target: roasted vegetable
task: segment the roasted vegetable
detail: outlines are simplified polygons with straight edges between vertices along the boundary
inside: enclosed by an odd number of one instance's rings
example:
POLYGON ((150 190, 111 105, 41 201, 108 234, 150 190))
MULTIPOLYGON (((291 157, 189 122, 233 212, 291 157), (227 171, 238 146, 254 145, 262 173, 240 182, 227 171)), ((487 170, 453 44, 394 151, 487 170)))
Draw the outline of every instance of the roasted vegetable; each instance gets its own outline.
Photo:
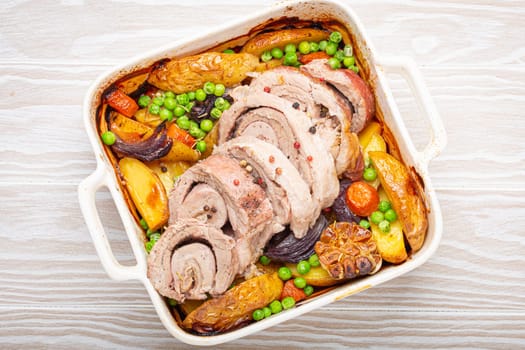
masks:
POLYGON ((403 230, 411 248, 414 252, 419 250, 423 244, 425 237, 428 224, 425 205, 416 185, 410 175, 407 168, 399 161, 392 156, 384 152, 370 152, 369 155, 373 165, 377 172, 382 185, 396 212, 403 226, 403 230))
POLYGON ((283 283, 279 278, 276 273, 271 274, 266 274, 249 279, 235 286, 219 297, 210 299, 197 308, 186 317, 183 322, 184 327, 200 333, 209 333, 225 331, 233 328, 251 320, 253 311, 264 307, 274 300, 280 297, 283 287, 283 283))
POLYGON ((139 122, 143 124, 145 124, 151 127, 155 127, 159 125, 162 121, 159 116, 157 113, 157 115, 150 113, 149 112, 148 108, 144 108, 139 110, 135 113, 134 118, 139 122))
POLYGON ((295 301, 296 302, 306 299, 306 295, 303 289, 301 289, 295 286, 294 281, 292 278, 284 283, 284 286, 281 294, 279 299, 282 300, 287 297, 292 297, 295 301))
POLYGON ((299 58, 299 61, 303 64, 307 64, 316 59, 328 59, 331 57, 323 51, 317 51, 319 52, 315 52, 304 55, 299 58))
POLYGON ((346 191, 346 203, 351 211, 355 213, 360 216, 369 216, 372 212, 376 210, 379 202, 379 196, 375 188, 363 181, 358 181, 351 184, 346 191))
POLYGON ((166 156, 172 148, 173 142, 166 134, 165 124, 160 124, 149 137, 137 142, 127 142, 117 137, 116 141, 112 146, 113 150, 123 155, 135 158, 146 162, 155 160, 166 156))
POLYGON ((116 134, 119 138, 125 142, 134 143, 139 142, 148 136, 153 132, 152 128, 148 126, 127 117, 117 112, 112 112, 110 115, 109 126, 109 130, 116 134))
POLYGON ((337 221, 354 222, 358 223, 363 219, 351 211, 346 203, 346 191, 353 181, 346 179, 340 180, 340 190, 338 196, 335 200, 331 207, 331 211, 327 214, 329 221, 337 221))
POLYGON ((268 51, 276 47, 283 48, 288 44, 294 44, 296 45, 303 41, 313 42, 317 42, 328 39, 330 33, 322 30, 309 28, 301 28, 299 29, 287 29, 274 31, 256 35, 256 36, 249 40, 243 47, 241 52, 246 52, 254 55, 259 56, 265 51, 268 51))
POLYGON ((306 281, 308 285, 319 287, 331 286, 342 282, 342 280, 339 280, 332 277, 325 269, 320 266, 316 267, 311 267, 309 272, 305 274, 299 274, 296 267, 296 264, 287 263, 286 266, 290 268, 294 277, 303 277, 306 281))
POLYGON ((164 186, 166 193, 169 193, 174 184, 174 180, 184 173, 192 164, 191 162, 181 161, 155 161, 147 164, 148 167, 155 172, 161 181, 164 186))
POLYGON ((374 273, 380 268, 382 260, 377 251, 377 246, 370 231, 354 223, 342 222, 336 222, 325 229, 321 235, 320 241, 316 243, 315 249, 322 267, 335 279, 347 279, 374 273))
POLYGON ((125 185, 137 209, 146 222, 150 230, 154 231, 158 229, 167 222, 169 214, 167 194, 161 181, 155 173, 144 164, 137 159, 126 157, 119 160, 119 169, 125 181, 125 185))
POLYGON ((383 260, 395 264, 399 264, 407 259, 407 253, 405 247, 401 222, 398 219, 390 224, 390 232, 382 232, 379 227, 375 223, 370 223, 373 237, 377 244, 377 249, 383 260))
POLYGON ((317 220, 313 226, 309 229, 304 237, 300 239, 295 238, 294 234, 288 229, 280 233, 273 236, 266 248, 265 255, 275 261, 288 262, 297 262, 306 259, 314 253, 314 246, 322 232, 326 227, 328 223, 325 217, 321 215, 317 220))
POLYGON ((214 83, 223 83, 227 88, 239 83, 246 78, 248 72, 254 71, 259 62, 259 58, 249 53, 229 54, 214 52, 206 52, 198 55, 175 59, 163 64, 158 65, 150 74, 147 82, 161 89, 166 91, 170 90, 177 94, 183 93, 201 88, 205 82, 210 81, 214 83))
POLYGON ((360 144, 362 149, 365 149, 370 141, 372 137, 372 135, 377 134, 381 135, 381 125, 377 122, 370 122, 359 134, 359 142, 360 144))
POLYGON ((113 88, 106 93, 105 98, 108 104, 117 111, 128 117, 132 117, 139 108, 139 107, 135 101, 118 88, 113 88))

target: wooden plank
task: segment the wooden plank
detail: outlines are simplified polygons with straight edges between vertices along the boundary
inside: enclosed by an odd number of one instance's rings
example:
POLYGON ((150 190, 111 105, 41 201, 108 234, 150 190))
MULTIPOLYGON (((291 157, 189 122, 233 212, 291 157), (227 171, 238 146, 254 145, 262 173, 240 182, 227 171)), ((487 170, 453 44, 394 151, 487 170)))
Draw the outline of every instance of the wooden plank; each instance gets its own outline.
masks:
MULTIPOLYGON (((424 68, 422 72, 446 127, 448 135, 448 145, 444 153, 431 163, 430 172, 436 188, 483 188, 500 189, 525 188, 525 154, 521 147, 523 135, 520 125, 525 104, 525 70, 520 68, 424 68), (488 142, 488 134, 492 141, 488 142)), ((9 98, 0 100, 0 124, 3 142, 0 146, 0 182, 74 184, 90 174, 95 168, 94 156, 83 128, 81 105, 86 88, 106 67, 70 65, 5 65, 0 65, 0 88, 9 98)), ((388 76, 404 121, 408 128, 416 145, 421 150, 429 138, 428 124, 417 107, 407 84, 395 76, 388 76)))
MULTIPOLYGON (((115 63, 141 52, 159 47, 202 31, 204 22, 206 28, 212 28, 233 19, 239 19, 268 7, 270 2, 264 0, 250 1, 233 0, 219 3, 207 0, 195 7, 193 2, 183 1, 174 6, 169 2, 144 2, 128 1, 110 2, 101 7, 83 1, 55 2, 50 1, 43 3, 35 1, 9 2, 2 12, 0 56, 4 62, 41 62, 80 61, 86 63, 115 63), (60 23, 60 31, 45 23, 60 23), (23 24, 19 25, 21 18, 31 18, 23 24)), ((523 60, 524 54, 522 33, 519 29, 525 9, 519 1, 457 1, 351 1, 347 0, 365 25, 371 40, 380 55, 406 54, 415 57, 418 62, 436 66, 447 64, 475 65, 518 64, 523 60)))
MULTIPOLYGON (((439 195, 445 219, 442 244, 435 255, 423 266, 404 276, 331 305, 331 308, 347 310, 395 310, 521 310, 525 309, 525 295, 519 291, 525 289, 525 275, 523 255, 524 245, 520 226, 513 220, 502 220, 502 218, 519 218, 525 207, 524 192, 501 192, 440 191, 439 195), (498 203, 497 207, 485 203, 498 203)), ((24 185, 24 191, 8 185, 0 185, 0 196, 10 199, 0 208, 0 227, 10 228, 3 236, 3 250, 0 266, 0 307, 28 305, 55 306, 150 306, 149 298, 139 282, 112 282, 101 267, 78 206, 75 186, 24 185)), ((134 260, 125 234, 109 194, 102 191, 97 202, 102 221, 108 232, 115 255, 125 264, 132 264, 134 260)))
MULTIPOLYGON (((301 349, 379 348, 398 349, 487 349, 522 348, 525 342, 522 326, 525 313, 481 312, 434 312, 374 311, 360 310, 351 313, 331 310, 322 310, 312 312, 242 339, 213 347, 217 349, 253 349, 274 348, 301 349)), ((96 348, 119 349, 162 349, 166 348, 189 349, 194 348, 175 339, 164 329, 152 308, 129 309, 95 308, 14 308, 0 310, 0 316, 3 321, 0 330, 0 343, 3 349, 72 349, 91 349, 96 348)))

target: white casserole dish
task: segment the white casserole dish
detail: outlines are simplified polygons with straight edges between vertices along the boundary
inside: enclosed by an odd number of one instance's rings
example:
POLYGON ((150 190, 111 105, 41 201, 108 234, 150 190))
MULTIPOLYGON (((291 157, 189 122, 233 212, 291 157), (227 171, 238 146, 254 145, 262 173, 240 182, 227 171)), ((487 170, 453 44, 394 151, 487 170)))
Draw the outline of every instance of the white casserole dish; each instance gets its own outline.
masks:
POLYGON ((239 21, 229 23, 189 40, 178 41, 169 46, 139 56, 99 77, 90 88, 84 101, 83 112, 85 127, 97 158, 97 170, 79 184, 80 206, 102 264, 109 276, 116 280, 136 279, 143 283, 163 324, 174 337, 186 343, 196 345, 212 345, 227 342, 257 332, 402 275, 423 264, 437 249, 442 233, 442 218, 440 208, 428 174, 428 163, 442 151, 446 143, 446 134, 436 109, 413 61, 407 58, 381 59, 377 58, 361 24, 352 10, 343 4, 332 0, 298 0, 278 3, 259 13, 239 21), (378 106, 381 110, 385 123, 394 136, 405 164, 419 175, 424 187, 424 194, 428 210, 429 227, 424 246, 403 264, 382 269, 375 275, 348 282, 295 308, 231 332, 212 336, 199 336, 188 333, 178 325, 166 304, 147 278, 147 257, 141 237, 141 230, 129 210, 112 166, 105 152, 97 130, 96 113, 103 90, 116 80, 137 69, 144 68, 163 58, 187 55, 205 50, 225 41, 247 33, 254 27, 271 19, 277 19, 284 16, 310 20, 332 18, 344 24, 354 36, 354 46, 366 62, 370 71, 370 82, 373 87, 378 106), (398 73, 405 77, 420 107, 430 121, 432 138, 422 152, 416 150, 405 127, 386 81, 384 70, 398 73), (103 186, 108 188, 113 197, 137 262, 136 266, 123 266, 115 258, 95 206, 95 194, 103 186))

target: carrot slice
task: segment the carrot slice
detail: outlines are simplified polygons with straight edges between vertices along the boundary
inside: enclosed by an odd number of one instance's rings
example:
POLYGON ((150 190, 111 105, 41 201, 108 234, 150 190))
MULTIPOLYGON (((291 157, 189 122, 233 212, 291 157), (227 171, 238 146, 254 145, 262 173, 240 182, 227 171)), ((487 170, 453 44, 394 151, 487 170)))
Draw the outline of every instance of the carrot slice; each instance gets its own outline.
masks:
POLYGON ((316 52, 304 55, 300 57, 299 61, 303 64, 307 64, 316 59, 329 59, 330 57, 329 55, 322 51, 317 51, 319 52, 316 52))
POLYGON ((137 104, 134 100, 119 89, 115 89, 111 91, 106 95, 106 100, 109 105, 120 113, 128 117, 132 117, 136 113, 139 108, 137 104))
POLYGON ((171 138, 175 140, 179 141, 192 148, 196 142, 195 138, 192 137, 189 133, 184 130, 180 128, 175 124, 171 124, 168 129, 167 131, 167 135, 171 138))

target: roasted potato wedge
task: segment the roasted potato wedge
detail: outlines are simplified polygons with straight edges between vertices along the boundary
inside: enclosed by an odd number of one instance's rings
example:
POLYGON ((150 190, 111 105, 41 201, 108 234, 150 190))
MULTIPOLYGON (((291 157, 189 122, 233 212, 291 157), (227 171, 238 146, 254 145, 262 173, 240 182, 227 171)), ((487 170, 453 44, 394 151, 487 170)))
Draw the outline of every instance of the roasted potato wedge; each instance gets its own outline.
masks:
POLYGON ((296 264, 287 263, 286 266, 290 268, 294 277, 302 277, 306 280, 307 284, 318 287, 329 286, 344 282, 344 280, 336 279, 331 276, 325 269, 320 266, 316 267, 312 267, 308 273, 302 275, 297 272, 296 264))
POLYGON ((164 64, 157 66, 150 74, 148 81, 151 84, 162 90, 170 90, 177 94, 202 88, 205 82, 210 81, 216 83, 221 83, 228 87, 238 84, 247 77, 246 73, 250 72, 255 70, 259 63, 259 58, 249 53, 228 54, 215 52, 209 52, 196 55, 172 60, 164 64))
POLYGON ((166 193, 169 193, 173 186, 174 180, 185 172, 192 164, 191 162, 179 161, 161 162, 163 161, 155 161, 147 164, 148 167, 155 172, 155 173, 159 178, 164 186, 166 193))
POLYGON ((137 142, 146 137, 154 130, 148 126, 127 117, 117 112, 111 112, 110 118, 109 129, 125 142, 137 142))
POLYGON ((381 125, 377 122, 370 122, 366 128, 359 133, 359 142, 363 150, 366 148, 374 134, 381 134, 381 125))
POLYGON ((407 168, 397 159, 385 152, 375 152, 368 152, 373 166, 376 170, 382 186, 391 202, 403 226, 403 230, 411 248, 414 252, 419 250, 423 244, 425 237, 428 224, 425 205, 416 185, 410 175, 407 168))
POLYGON ((171 162, 178 161, 182 161, 194 163, 199 159, 200 153, 194 149, 179 141, 173 140, 173 144, 168 154, 161 159, 162 161, 171 162))
POLYGON ((251 320, 253 311, 260 308, 264 307, 274 300, 280 297, 283 287, 283 283, 276 273, 264 274, 247 280, 235 286, 219 297, 210 299, 205 302, 189 314, 183 321, 183 326, 188 329, 201 333, 224 331, 231 329, 245 322, 251 320))
POLYGON ((137 111, 134 116, 137 121, 141 123, 149 126, 153 128, 157 126, 162 122, 159 115, 156 115, 149 113, 148 108, 144 108, 137 111))
POLYGON ((285 45, 290 44, 298 44, 303 41, 316 42, 328 39, 330 33, 322 30, 310 28, 302 28, 298 29, 287 29, 264 33, 257 35, 248 41, 243 47, 241 51, 242 52, 250 53, 259 57, 264 51, 270 50, 275 47, 284 48, 285 45))
POLYGON ((168 198, 164 187, 158 176, 149 168, 145 164, 138 160, 133 158, 126 157, 119 160, 119 169, 125 181, 125 185, 137 209, 146 222, 149 228, 154 231, 158 229, 167 222, 169 214, 168 205, 168 198))
POLYGON ((390 232, 386 233, 381 231, 377 225, 370 223, 372 235, 377 244, 377 248, 383 260, 394 264, 398 264, 406 260, 408 258, 405 246, 401 221, 397 220, 390 224, 390 232))

